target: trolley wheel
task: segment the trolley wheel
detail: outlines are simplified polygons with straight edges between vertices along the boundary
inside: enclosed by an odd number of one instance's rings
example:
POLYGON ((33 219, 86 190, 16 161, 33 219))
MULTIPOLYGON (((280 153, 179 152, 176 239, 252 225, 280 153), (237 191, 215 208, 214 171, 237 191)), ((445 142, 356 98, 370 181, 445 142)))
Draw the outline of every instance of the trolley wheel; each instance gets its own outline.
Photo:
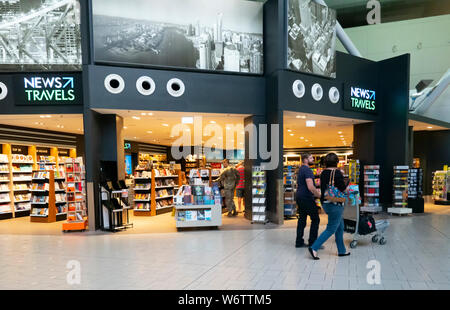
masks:
POLYGON ((379 244, 382 245, 386 244, 387 240, 383 237, 379 240, 379 244))
POLYGON ((378 235, 376 235, 372 237, 372 241, 373 243, 377 243, 379 240, 379 239, 378 235))
POLYGON ((354 240, 350 243, 350 247, 353 248, 355 248, 357 246, 357 242, 358 241, 354 240))

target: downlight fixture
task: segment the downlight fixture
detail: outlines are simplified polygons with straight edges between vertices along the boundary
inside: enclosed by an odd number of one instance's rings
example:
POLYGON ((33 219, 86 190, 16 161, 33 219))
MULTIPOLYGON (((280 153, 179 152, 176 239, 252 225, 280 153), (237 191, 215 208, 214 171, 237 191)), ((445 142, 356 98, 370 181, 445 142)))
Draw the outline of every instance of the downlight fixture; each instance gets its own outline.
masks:
POLYGON ((323 95, 323 90, 321 85, 317 83, 316 83, 312 86, 311 90, 311 94, 314 100, 319 101, 322 99, 323 95))
POLYGON ((174 97, 179 97, 183 95, 185 91, 185 86, 182 80, 181 80, 177 78, 171 78, 167 83, 167 90, 170 95, 174 97))
POLYGON ((117 94, 121 93, 124 89, 125 87, 125 83, 123 79, 120 75, 116 74, 109 74, 109 75, 105 77, 104 84, 105 87, 107 91, 113 94, 117 94))
POLYGON ((305 87, 304 83, 300 80, 296 80, 293 82, 292 89, 294 94, 297 98, 301 98, 304 96, 305 92, 305 87))
POLYGON ((329 91, 329 97, 330 101, 334 104, 338 103, 339 99, 340 99, 340 95, 339 90, 335 87, 331 87, 329 91))
POLYGON ((154 93, 156 87, 155 83, 153 79, 147 76, 142 76, 138 78, 136 82, 136 87, 139 93, 145 96, 146 96, 150 95, 154 93))
POLYGON ((2 100, 6 97, 8 93, 8 89, 6 85, 2 82, 0 82, 0 100, 2 100))

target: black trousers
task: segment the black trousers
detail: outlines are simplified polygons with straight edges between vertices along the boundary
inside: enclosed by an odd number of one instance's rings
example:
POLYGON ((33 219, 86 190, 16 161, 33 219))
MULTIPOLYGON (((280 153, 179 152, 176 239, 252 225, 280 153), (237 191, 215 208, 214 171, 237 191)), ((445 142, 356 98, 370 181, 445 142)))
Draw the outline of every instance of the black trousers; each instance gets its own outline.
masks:
POLYGON ((314 200, 305 200, 297 199, 296 201, 298 206, 299 216, 297 228, 296 246, 300 246, 304 244, 304 230, 306 226, 307 222, 307 216, 309 216, 311 220, 311 224, 308 243, 311 245, 314 243, 318 236, 318 231, 319 227, 320 219, 318 211, 318 207, 316 205, 314 200))

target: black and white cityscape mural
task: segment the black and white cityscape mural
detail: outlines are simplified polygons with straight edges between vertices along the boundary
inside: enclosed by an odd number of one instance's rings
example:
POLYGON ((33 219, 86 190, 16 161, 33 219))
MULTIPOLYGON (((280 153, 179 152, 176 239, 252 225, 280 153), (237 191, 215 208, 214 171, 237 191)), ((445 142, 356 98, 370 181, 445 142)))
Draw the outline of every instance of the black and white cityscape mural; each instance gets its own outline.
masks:
POLYGON ((336 11, 327 7, 316 3, 310 0, 288 0, 288 46, 287 65, 289 69, 336 78, 336 59, 335 55, 336 29, 336 11))
POLYGON ((261 74, 263 70, 263 4, 258 2, 239 0, 143 0, 93 0, 94 57, 96 62, 174 67, 261 74))
POLYGON ((53 70, 57 71, 70 70, 81 70, 80 3, 76 0, 0 0, 0 71, 38 71, 53 70))

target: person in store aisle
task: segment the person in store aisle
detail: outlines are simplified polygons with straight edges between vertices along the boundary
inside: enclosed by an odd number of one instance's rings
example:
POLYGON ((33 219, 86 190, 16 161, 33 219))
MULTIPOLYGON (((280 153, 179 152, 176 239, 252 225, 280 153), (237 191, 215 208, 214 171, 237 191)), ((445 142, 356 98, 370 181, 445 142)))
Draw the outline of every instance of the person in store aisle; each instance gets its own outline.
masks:
POLYGON ((297 202, 299 215, 297 227, 297 235, 295 245, 298 248, 307 246, 304 242, 303 235, 304 237, 304 232, 307 222, 307 217, 309 216, 311 220, 311 224, 308 243, 309 241, 309 247, 314 243, 317 238, 320 220, 316 203, 314 197, 320 197, 320 190, 315 187, 314 174, 309 166, 315 162, 312 155, 308 153, 305 153, 301 155, 302 164, 298 171, 297 182, 296 202, 297 202))
POLYGON ((222 183, 224 188, 225 204, 227 208, 228 212, 228 217, 235 216, 237 215, 236 208, 234 202, 234 193, 235 189, 238 184, 240 179, 240 175, 237 169, 229 165, 229 159, 224 159, 222 163, 224 167, 224 169, 221 173, 218 178, 213 181, 222 183))
POLYGON ((338 156, 334 153, 328 153, 325 159, 325 165, 326 169, 322 172, 320 177, 321 189, 321 196, 322 208, 328 216, 328 223, 326 228, 317 239, 309 248, 309 251, 314 260, 318 260, 317 252, 326 241, 334 234, 339 256, 347 256, 351 254, 346 251, 343 239, 344 227, 343 214, 344 208, 343 203, 327 201, 324 195, 326 192, 330 184, 333 186, 343 193, 347 191, 348 184, 345 183, 343 174, 337 167, 339 161, 338 156), (334 174, 334 180, 332 179, 330 183, 330 179, 334 174))
POLYGON ((238 205, 237 212, 239 213, 244 212, 245 207, 244 205, 245 185, 245 172, 244 161, 240 161, 236 167, 236 168, 239 173, 240 177, 238 185, 236 187, 236 196, 238 199, 238 205), (242 211, 241 208, 241 204, 242 206, 242 211))

